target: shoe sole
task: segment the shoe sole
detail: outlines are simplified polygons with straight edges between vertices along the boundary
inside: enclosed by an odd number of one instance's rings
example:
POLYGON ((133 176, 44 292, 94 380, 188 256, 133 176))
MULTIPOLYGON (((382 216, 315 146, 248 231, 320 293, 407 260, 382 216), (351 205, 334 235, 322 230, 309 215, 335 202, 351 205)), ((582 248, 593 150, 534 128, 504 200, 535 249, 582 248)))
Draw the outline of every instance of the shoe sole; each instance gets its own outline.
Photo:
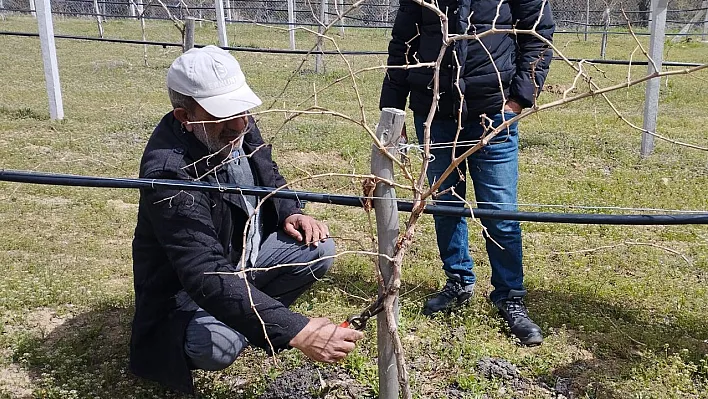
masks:
POLYGON ((537 346, 541 345, 543 341, 543 336, 540 334, 532 334, 522 339, 520 339, 521 344, 528 347, 537 346))

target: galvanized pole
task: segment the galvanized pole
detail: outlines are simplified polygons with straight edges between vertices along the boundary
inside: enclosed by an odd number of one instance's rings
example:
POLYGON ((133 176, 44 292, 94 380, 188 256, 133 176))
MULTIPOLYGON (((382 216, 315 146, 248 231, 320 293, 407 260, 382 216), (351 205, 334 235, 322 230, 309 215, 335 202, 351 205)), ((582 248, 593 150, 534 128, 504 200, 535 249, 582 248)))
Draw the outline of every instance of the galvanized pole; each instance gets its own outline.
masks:
POLYGON ((63 104, 60 83, 52 17, 50 0, 38 0, 37 17, 44 72, 49 102, 49 108, 50 118, 54 120, 60 120, 64 118, 63 104))
POLYGON ((226 19, 231 20, 232 20, 232 14, 231 5, 231 1, 229 0, 225 0, 225 8, 226 10, 225 15, 226 19))
POLYGON ((588 41, 588 35, 590 16, 589 18, 590 10, 590 0, 586 0, 586 15, 584 31, 584 41, 588 41))
POLYGON ((195 18, 190 16, 185 18, 184 42, 183 43, 183 52, 187 51, 194 47, 195 39, 194 41, 195 31, 195 18))
MULTIPOLYGON (((378 253, 390 257, 394 255, 399 234, 399 218, 397 210, 395 188, 385 183, 378 182, 374 191, 374 208, 376 217, 378 246, 378 253)), ((379 399, 397 399, 399 394, 398 371, 393 342, 385 315, 381 312, 377 317, 377 339, 378 353, 379 399)), ((405 119, 405 111, 392 108, 383 108, 376 132, 378 138, 390 154, 395 154, 405 119)), ((390 158, 386 157, 377 146, 372 145, 371 168, 372 174, 386 180, 392 181, 394 177, 394 165, 390 158)), ((381 255, 378 259, 378 264, 384 284, 388 284, 393 272, 393 263, 381 255)), ((394 305, 394 313, 396 324, 398 324, 398 298, 394 305)), ((379 295, 384 294, 380 286, 379 295)))
POLYGON ((129 1, 129 15, 132 17, 136 17, 136 13, 135 4, 130 0, 129 1))
POLYGON ((702 7, 705 14, 704 17, 702 33, 702 41, 704 42, 708 42, 708 0, 704 0, 701 7, 702 7))
POLYGON ((328 25, 329 23, 328 3, 328 0, 322 0, 322 8, 323 6, 322 17, 323 15, 322 22, 325 24, 323 25, 328 25))
POLYGON ((325 31, 325 15, 327 0, 322 0, 320 6, 320 13, 318 31, 319 34, 317 38, 316 52, 315 59, 315 73, 324 73, 324 63, 322 51, 323 51, 323 40, 321 35, 323 35, 325 31))
POLYGON ((291 51, 296 49, 295 36, 295 0, 287 0, 288 14, 288 23, 290 47, 291 51))
POLYGON ((99 7, 98 2, 97 0, 93 0, 94 10, 96 15, 98 28, 99 37, 103 39, 104 31, 102 25, 101 15, 99 7))
MULTIPOLYGON (((146 34, 144 14, 145 10, 142 2, 138 2, 136 5, 140 23, 142 40, 145 42, 146 40, 146 34)), ((146 42, 143 46, 143 50, 144 64, 147 68, 148 64, 148 45, 146 42)), ((133 1, 135 0, 130 0, 133 1)))
POLYGON ((601 58, 605 60, 606 53, 606 49, 608 37, 608 33, 610 22, 610 9, 611 8, 607 7, 603 14, 604 31, 602 36, 601 43, 601 58))
POLYGON ((107 15, 108 15, 106 2, 104 1, 100 3, 101 5, 101 18, 103 22, 106 22, 107 20, 107 15))
POLYGON ((219 44, 222 47, 227 47, 228 45, 225 18, 224 13, 224 9, 223 5, 222 0, 215 0, 215 8, 217 25, 219 44))
POLYGON ((29 0, 29 6, 31 13, 32 16, 36 18, 37 16, 36 11, 36 7, 35 0, 29 0))
POLYGON ((200 0, 199 5, 198 16, 199 14, 199 27, 201 28, 203 27, 202 23, 203 17, 203 11, 204 5, 203 0, 200 0))
MULTIPOLYGON (((641 147, 640 153, 642 158, 646 158, 652 153, 654 146, 654 136, 646 131, 653 133, 656 131, 658 111, 660 83, 661 79, 657 77, 649 80, 646 85, 643 128, 641 147)), ((656 68, 650 61, 648 67, 648 74, 656 73, 661 71, 663 59, 663 52, 665 37, 665 28, 668 0, 657 0, 653 2, 652 15, 652 19, 649 49, 649 57, 653 60, 656 68)))
POLYGON ((334 4, 335 11, 338 17, 340 26, 340 37, 344 37, 345 32, 344 27, 344 17, 342 16, 343 8, 343 0, 341 0, 338 4, 338 0, 334 0, 333 6, 334 4))
MULTIPOLYGON (((688 36, 687 35, 693 26, 698 24, 702 19, 704 11, 700 9, 694 16, 680 31, 679 34, 674 36, 671 40, 672 43, 676 43, 683 40, 686 40, 688 36)), ((706 2, 702 3, 705 7, 706 2)))

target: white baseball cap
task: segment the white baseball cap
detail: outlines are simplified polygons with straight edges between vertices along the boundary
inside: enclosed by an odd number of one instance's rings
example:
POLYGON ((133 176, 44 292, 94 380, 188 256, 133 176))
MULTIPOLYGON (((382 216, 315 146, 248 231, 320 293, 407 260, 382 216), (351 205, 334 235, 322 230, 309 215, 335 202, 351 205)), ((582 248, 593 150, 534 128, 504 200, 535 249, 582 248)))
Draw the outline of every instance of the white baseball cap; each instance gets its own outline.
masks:
POLYGON ((191 97, 211 115, 218 118, 226 118, 249 110, 262 104, 260 99, 247 84, 245 77, 236 59, 228 52, 216 46, 210 45, 202 48, 193 48, 184 53, 173 62, 167 73, 167 87, 175 91, 191 97))

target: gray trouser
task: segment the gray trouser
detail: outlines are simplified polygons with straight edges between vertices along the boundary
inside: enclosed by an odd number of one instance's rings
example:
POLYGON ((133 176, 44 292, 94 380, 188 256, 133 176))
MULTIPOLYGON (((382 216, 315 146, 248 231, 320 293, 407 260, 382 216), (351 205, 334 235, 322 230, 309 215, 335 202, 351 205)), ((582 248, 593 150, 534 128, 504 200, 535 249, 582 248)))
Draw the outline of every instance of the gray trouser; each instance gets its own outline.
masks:
MULTIPOLYGON (((246 337, 222 323, 202 309, 199 309, 186 328, 184 349, 192 368, 208 370, 220 370, 229 366, 248 344, 246 337)), ((247 274, 252 285, 288 307, 318 279, 324 276, 333 263, 333 257, 305 266, 280 267, 265 271, 247 274)), ((262 243, 254 266, 260 268, 289 263, 304 263, 335 254, 335 245, 332 239, 319 243, 318 247, 306 246, 281 231, 268 236, 262 243)))

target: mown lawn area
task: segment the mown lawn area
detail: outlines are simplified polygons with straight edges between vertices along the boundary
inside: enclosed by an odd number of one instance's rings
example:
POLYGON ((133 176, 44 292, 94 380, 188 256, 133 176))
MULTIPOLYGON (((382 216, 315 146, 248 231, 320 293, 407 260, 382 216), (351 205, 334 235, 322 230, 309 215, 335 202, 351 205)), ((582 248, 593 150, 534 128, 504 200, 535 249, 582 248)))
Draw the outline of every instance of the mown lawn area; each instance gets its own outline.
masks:
MULTIPOLYGON (((476 296, 469 306, 431 320, 421 315, 421 303, 445 282, 436 250, 432 217, 424 216, 404 266, 400 330, 409 362, 412 387, 418 398, 553 398, 560 394, 575 398, 707 398, 708 382, 708 226, 621 226, 523 223, 526 279, 530 312, 544 330, 547 339, 541 347, 522 348, 503 332, 502 322, 487 299, 490 273, 480 229, 471 223, 470 244, 479 280, 476 296), (506 376, 487 372, 491 363, 506 369, 506 376)), ((133 307, 131 244, 137 211, 138 191, 0 183, 0 398, 156 398, 181 396, 131 376, 127 369, 128 343, 133 307)), ((1 168, 115 177, 136 177, 142 150, 153 128, 169 108, 165 87, 165 73, 180 49, 148 46, 146 67, 141 45, 56 40, 66 119, 50 121, 39 44, 36 38, 2 36, 0 48, 0 164, 1 168)), ((654 154, 646 160, 639 157, 641 134, 620 121, 601 98, 592 98, 534 115, 521 122, 520 202, 527 211, 580 211, 575 206, 708 210, 708 153, 657 140, 654 154)), ((257 397, 273 391, 273 381, 299 370, 322 377, 327 387, 314 393, 329 397, 372 397, 377 391, 375 323, 359 347, 338 367, 314 365, 293 350, 271 359, 262 351, 250 348, 233 366, 222 372, 196 373, 199 398, 257 397)), ((343 120, 322 116, 302 116, 283 126, 284 113, 260 115, 260 128, 276 148, 275 156, 285 176, 292 180, 319 173, 369 173, 370 140, 360 127, 343 120)), ((348 73, 340 57, 326 56, 326 73, 314 75, 312 58, 294 75, 302 56, 235 52, 252 86, 268 107, 291 109, 312 105, 311 92, 348 73)), ((374 266, 368 256, 340 256, 330 274, 297 302, 294 309, 310 316, 326 316, 336 321, 361 310, 376 293, 374 266)), ((658 131, 677 140, 708 147, 708 70, 662 80, 658 131)), ((328 222, 340 250, 371 249, 370 217, 361 209, 309 203, 306 211, 328 222)), ((287 31, 240 24, 229 26, 230 45, 287 49, 287 31)), ((377 122, 382 70, 360 74, 356 80, 369 127, 377 122)), ((343 50, 386 50, 389 34, 386 30, 347 30, 344 37, 335 37, 343 50)), ((361 118, 350 79, 317 96, 318 105, 361 118)), ((641 127, 644 85, 609 94, 624 116, 641 127)), ((599 86, 616 84, 646 72, 646 66, 588 66, 599 86)), ((598 58, 599 35, 583 42, 582 36, 558 35, 555 41, 568 57, 598 58)), ((329 177, 304 181, 295 187, 311 191, 360 194, 360 181, 329 177)), ((708 62, 708 44, 696 42, 666 43, 668 61, 708 62)), ((547 83, 554 89, 541 95, 541 102, 556 100, 570 85, 576 73, 556 60, 547 83)), ((55 19, 57 34, 96 36, 95 20, 55 19)), ((141 39, 137 21, 110 20, 104 24, 106 37, 141 39)), ((180 37, 172 23, 148 20, 147 40, 178 42, 180 37)), ((607 58, 628 59, 635 46, 630 36, 610 36, 607 58)), ((8 14, 0 23, 1 31, 37 32, 34 18, 8 14)), ((353 69, 384 64, 386 56, 349 56, 353 69)), ((216 27, 206 23, 197 27, 197 44, 216 43, 216 27)), ((307 49, 315 41, 307 32, 298 32, 298 47, 307 49)), ((580 212, 621 212, 595 208, 580 212)))

